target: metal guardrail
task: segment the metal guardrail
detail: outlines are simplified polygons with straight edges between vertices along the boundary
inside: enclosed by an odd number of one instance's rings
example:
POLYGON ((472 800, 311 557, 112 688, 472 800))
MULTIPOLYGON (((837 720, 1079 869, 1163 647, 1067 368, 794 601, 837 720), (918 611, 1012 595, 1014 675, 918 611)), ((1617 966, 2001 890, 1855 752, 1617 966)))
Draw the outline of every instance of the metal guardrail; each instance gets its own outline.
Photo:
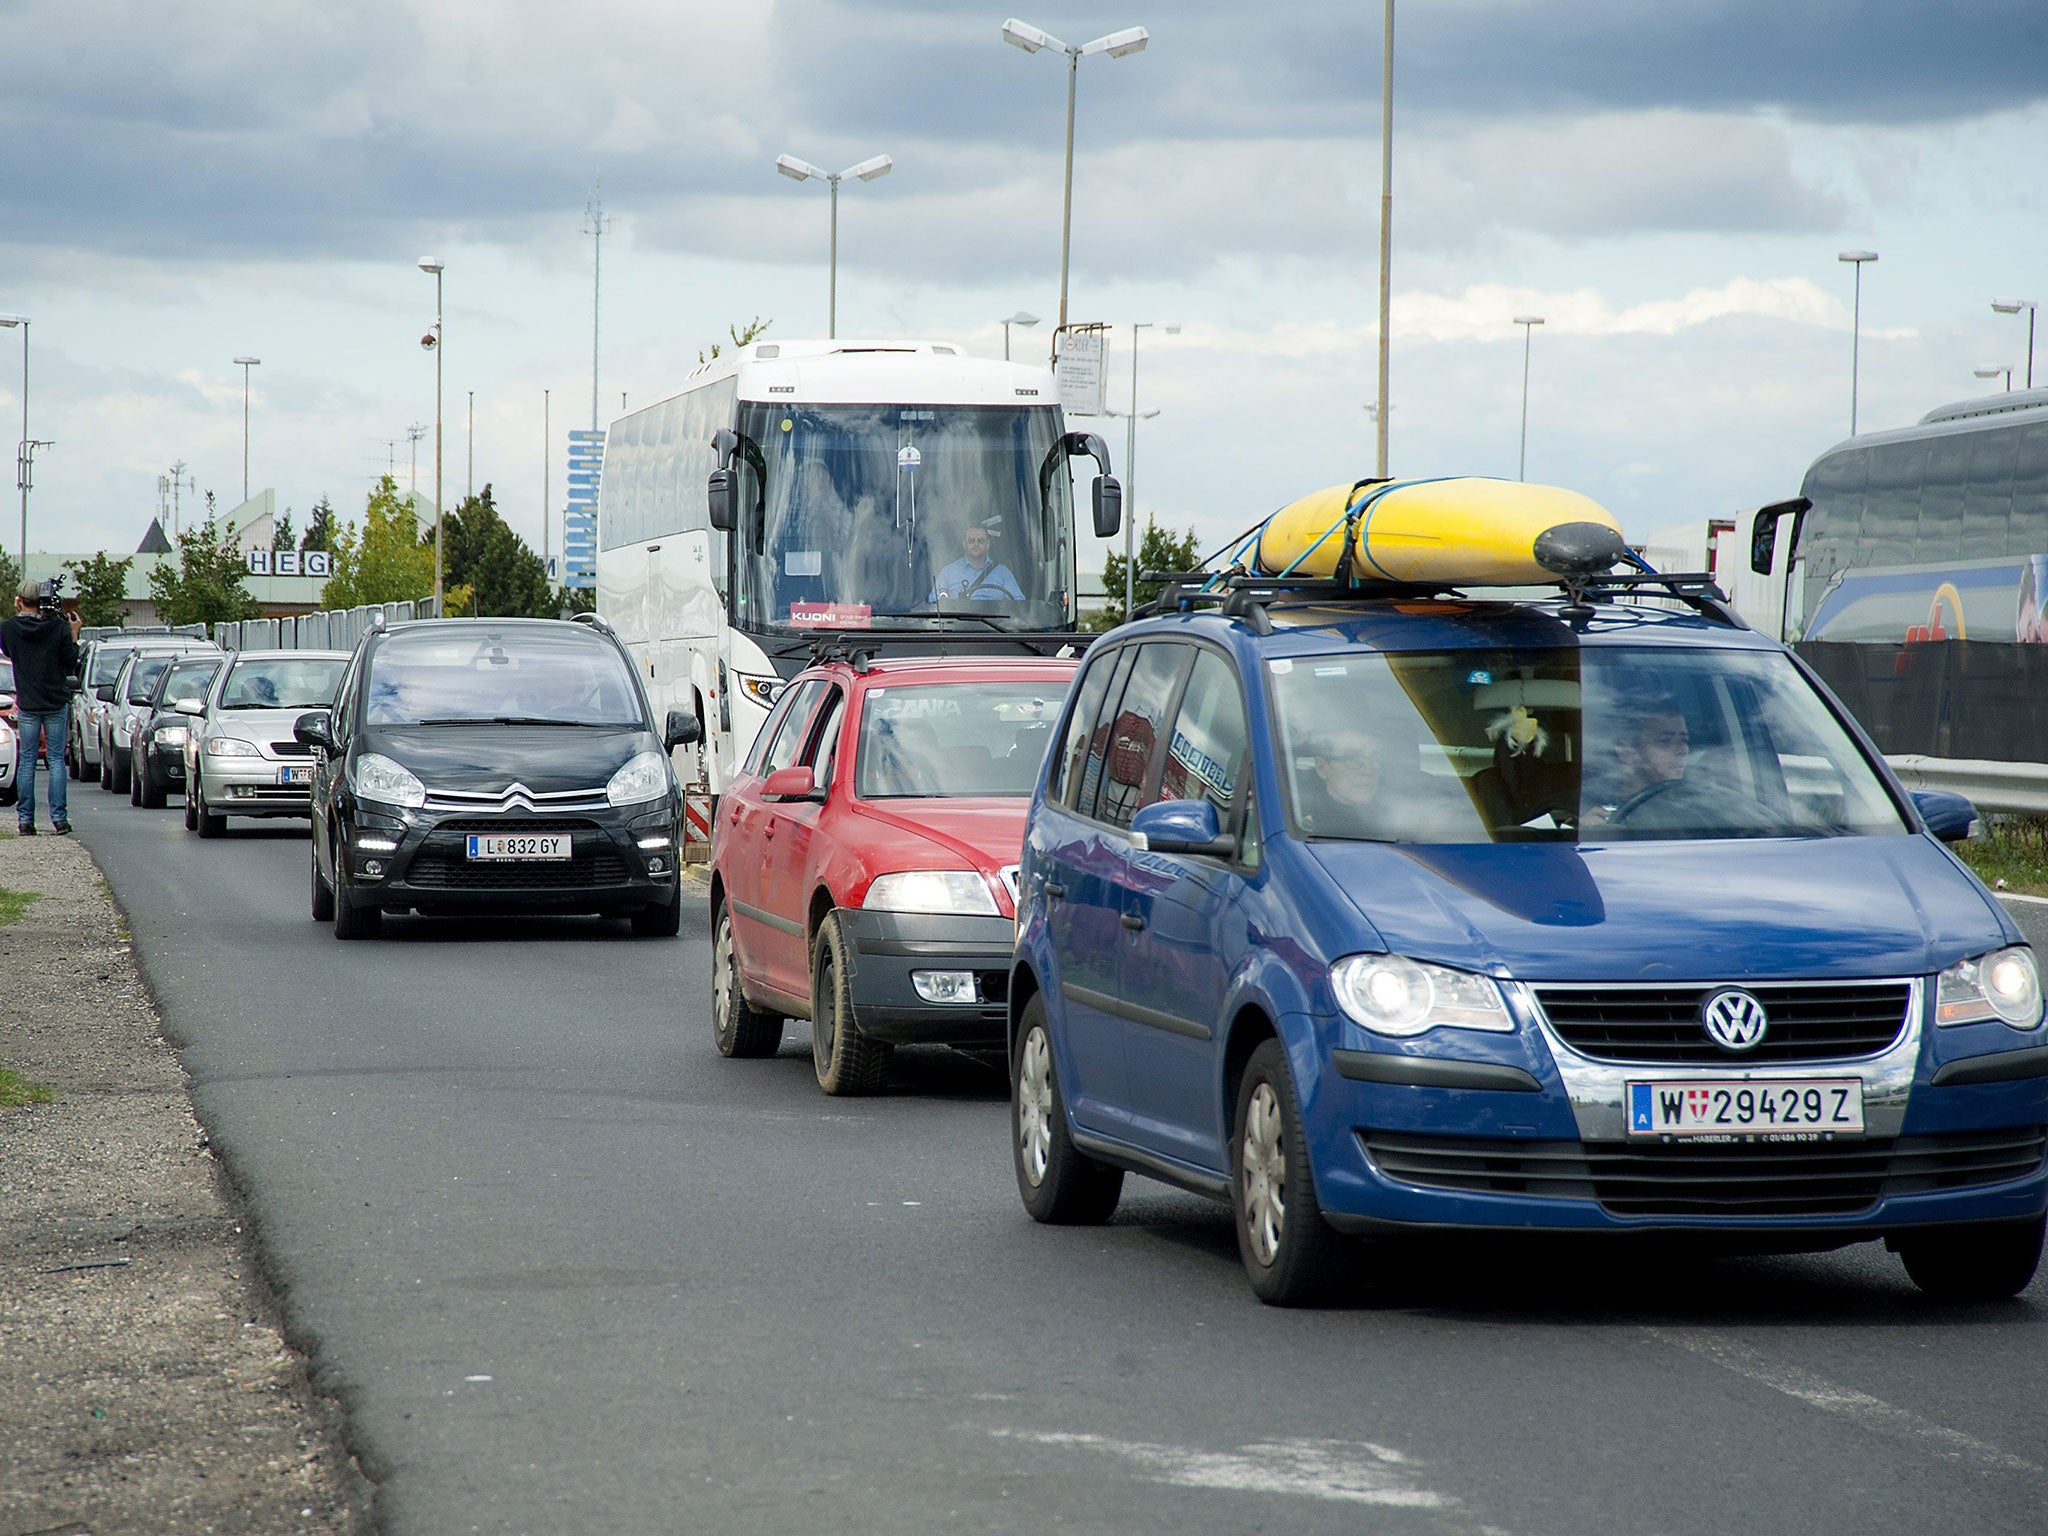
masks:
POLYGON ((290 649, 352 650, 375 616, 381 614, 386 625, 432 616, 432 600, 361 606, 345 610, 331 610, 295 616, 214 624, 212 639, 225 650, 290 649))
POLYGON ((2033 814, 2048 814, 2048 764, 1945 758, 1922 755, 1887 756, 1887 761, 1907 789, 1941 790, 1963 795, 1982 812, 2033 814))

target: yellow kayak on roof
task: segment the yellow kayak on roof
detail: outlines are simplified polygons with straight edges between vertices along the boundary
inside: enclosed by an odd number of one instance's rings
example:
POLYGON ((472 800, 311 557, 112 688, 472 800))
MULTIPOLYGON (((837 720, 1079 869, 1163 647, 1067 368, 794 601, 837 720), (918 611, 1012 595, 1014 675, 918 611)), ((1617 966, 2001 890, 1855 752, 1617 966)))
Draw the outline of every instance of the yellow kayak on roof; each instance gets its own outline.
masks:
POLYGON ((1333 486, 1300 499, 1271 515, 1246 558, 1251 570, 1262 575, 1334 576, 1344 549, 1347 514, 1356 522, 1348 573, 1356 579, 1467 586, 1526 585, 1604 572, 1622 558, 1626 548, 1618 521, 1602 506, 1580 493, 1557 487, 1476 477, 1333 486))

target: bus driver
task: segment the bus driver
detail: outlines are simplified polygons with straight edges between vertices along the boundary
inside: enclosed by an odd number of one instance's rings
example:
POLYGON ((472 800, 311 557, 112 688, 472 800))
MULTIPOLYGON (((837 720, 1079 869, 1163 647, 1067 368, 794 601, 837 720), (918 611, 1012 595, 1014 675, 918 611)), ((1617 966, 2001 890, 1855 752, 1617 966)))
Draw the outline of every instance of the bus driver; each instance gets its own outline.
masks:
POLYGON ((988 527, 977 524, 968 526, 963 535, 964 556, 939 572, 928 600, 935 603, 945 599, 984 601, 1023 600, 1024 595, 1009 567, 994 561, 991 552, 991 536, 988 527))

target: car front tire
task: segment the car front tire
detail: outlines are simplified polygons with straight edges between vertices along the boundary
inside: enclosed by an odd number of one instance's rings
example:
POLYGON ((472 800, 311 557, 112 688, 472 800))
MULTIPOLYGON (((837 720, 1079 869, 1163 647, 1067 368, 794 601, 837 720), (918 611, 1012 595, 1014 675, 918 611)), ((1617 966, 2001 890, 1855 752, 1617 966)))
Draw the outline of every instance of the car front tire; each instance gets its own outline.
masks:
POLYGON ((376 937, 381 931, 383 912, 376 906, 357 907, 351 899, 351 883, 347 877, 345 860, 337 854, 334 890, 334 936, 340 940, 358 940, 376 937))
POLYGON ((1263 1301, 1276 1306, 1310 1305, 1328 1299, 1341 1277, 1342 1240, 1322 1217, 1291 1077, 1280 1041, 1268 1038, 1255 1049, 1247 1065, 1238 1094, 1231 1152, 1231 1197, 1241 1257, 1254 1292, 1263 1301))
POLYGON ((140 785, 139 802, 142 807, 155 809, 164 807, 167 800, 167 786, 148 765, 146 754, 143 759, 143 766, 137 778, 140 785))
POLYGON ((682 903, 679 894, 676 899, 664 905, 651 905, 631 914, 630 921, 633 934, 640 937, 674 937, 680 934, 682 903))
POLYGON ((1931 1229, 1902 1236, 1893 1243, 1911 1280, 1932 1299, 1954 1302, 2008 1301, 2029 1287, 2040 1262, 2048 1217, 2035 1217, 2031 1222, 1974 1224, 1931 1229))
POLYGON ((821 925, 813 947, 812 976, 812 1026, 814 1069, 820 1087, 831 1096, 871 1095, 885 1086, 893 1049, 888 1043, 871 1039, 859 1031, 851 996, 846 942, 836 913, 829 913, 821 925))
POLYGON ((737 967, 737 955, 733 937, 729 905, 721 902, 714 915, 713 932, 712 995, 715 1042, 720 1054, 729 1058, 761 1058, 776 1055, 783 1033, 783 1020, 778 1016, 754 1009, 745 999, 737 967))
POLYGON ((202 781, 196 770, 188 789, 188 826, 192 827, 203 840, 222 836, 226 830, 227 816, 210 812, 205 802, 202 781))
POLYGON ((1071 1141, 1041 994, 1027 1002, 1020 1019, 1017 1043, 1011 1061, 1011 1109, 1013 1161, 1019 1193, 1028 1215, 1040 1223, 1055 1225, 1094 1225, 1108 1221, 1120 1200, 1124 1171, 1086 1156, 1071 1141))
POLYGON ((336 915, 336 904, 334 887, 323 874, 318 861, 317 838, 309 840, 309 861, 311 869, 311 917, 316 922, 333 922, 336 915))

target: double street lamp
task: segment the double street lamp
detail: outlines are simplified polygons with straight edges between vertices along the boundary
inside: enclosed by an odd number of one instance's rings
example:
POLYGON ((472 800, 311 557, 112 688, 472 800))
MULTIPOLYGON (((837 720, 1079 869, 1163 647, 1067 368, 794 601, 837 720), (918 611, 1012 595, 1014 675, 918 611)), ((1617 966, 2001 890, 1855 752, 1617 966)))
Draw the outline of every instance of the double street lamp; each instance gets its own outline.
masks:
POLYGON ((1518 481, 1526 481, 1526 447, 1530 368, 1530 352, 1534 327, 1545 323, 1544 317, 1532 315, 1515 316, 1512 323, 1525 328, 1525 353, 1521 416, 1520 449, 1518 460, 1518 481))
POLYGON ((1013 325, 1024 328, 1032 327, 1040 323, 1039 317, 1022 310, 1002 321, 1004 336, 1004 361, 1011 361, 1011 346, 1010 329, 1013 325))
POLYGON ((1980 367, 1973 369, 1974 376, 1980 379, 1993 379, 2003 375, 2005 392, 2010 392, 2012 385, 2012 370, 2009 366, 1996 365, 1987 367, 1980 367))
POLYGON ((234 359, 235 365, 243 367, 245 376, 244 425, 244 467, 242 500, 245 505, 249 499, 250 385, 250 369, 260 364, 262 359, 252 356, 239 356, 234 359))
POLYGON ((829 173, 799 158, 786 154, 777 157, 776 168, 780 174, 798 181, 817 179, 827 182, 830 194, 830 245, 828 291, 828 338, 836 338, 836 292, 837 198, 842 178, 853 177, 863 181, 874 181, 892 170, 893 160, 888 154, 876 155, 838 173, 829 173))
POLYGON ((1068 321, 1068 303, 1076 81, 1079 57, 1103 52, 1118 59, 1145 49, 1150 33, 1140 25, 1102 36, 1079 47, 1068 45, 1045 31, 1013 17, 1002 24, 1002 40, 1032 55, 1048 47, 1066 55, 1069 67, 1067 102, 1059 309, 1055 337, 1064 332, 1068 321))
POLYGON ((2031 300, 2013 299, 1992 300, 1991 306, 1994 311, 2005 314, 2016 314, 2024 310, 2028 316, 2028 337, 2025 379, 2027 388, 2032 389, 2035 303, 2031 300))
POLYGON ((1861 265, 1878 260, 1878 254, 1871 251, 1846 251, 1838 254, 1838 261, 1853 265, 1855 273, 1854 304, 1852 314, 1852 405, 1851 432, 1852 438, 1857 432, 1858 396, 1860 365, 1860 297, 1861 265))
POLYGON ((434 276, 436 289, 436 317, 432 330, 422 338, 422 346, 434 353, 436 370, 435 453, 434 487, 435 517, 435 581, 434 586, 435 618, 442 617, 443 585, 442 497, 443 437, 442 387, 443 381, 442 341, 443 337, 443 281, 444 263, 434 256, 423 256, 418 263, 420 270, 434 276))

